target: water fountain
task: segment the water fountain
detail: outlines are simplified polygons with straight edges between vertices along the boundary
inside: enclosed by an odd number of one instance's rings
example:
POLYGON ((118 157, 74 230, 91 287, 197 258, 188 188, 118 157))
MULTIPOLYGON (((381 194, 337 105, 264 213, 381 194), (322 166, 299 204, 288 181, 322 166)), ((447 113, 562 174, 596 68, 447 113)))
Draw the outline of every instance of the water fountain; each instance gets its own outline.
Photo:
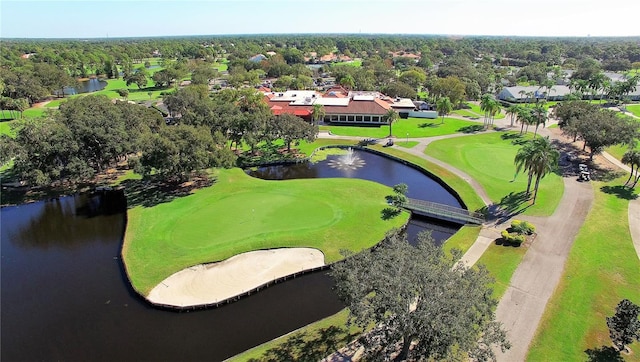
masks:
POLYGON ((354 170, 360 168, 364 166, 366 162, 364 160, 357 156, 353 149, 349 147, 346 154, 343 155, 336 159, 330 160, 328 163, 329 166, 340 170, 354 170))
POLYGON ((355 156, 352 148, 350 146, 347 151, 347 153, 342 159, 343 163, 346 165, 353 165, 356 160, 358 159, 357 156, 355 156))

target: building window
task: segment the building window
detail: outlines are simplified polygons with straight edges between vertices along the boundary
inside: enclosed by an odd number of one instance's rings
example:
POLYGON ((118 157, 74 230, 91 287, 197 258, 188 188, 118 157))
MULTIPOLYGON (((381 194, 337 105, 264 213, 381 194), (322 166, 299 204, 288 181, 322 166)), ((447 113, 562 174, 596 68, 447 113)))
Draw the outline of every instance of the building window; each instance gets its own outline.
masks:
POLYGON ((366 116, 363 117, 364 122, 371 122, 371 116, 366 115, 366 116))
POLYGON ((350 122, 354 122, 355 120, 353 115, 349 115, 347 118, 348 121, 350 122))
POLYGON ((362 122, 363 120, 363 116, 359 115, 356 115, 355 118, 356 122, 362 122))
POLYGON ((346 115, 340 115, 339 117, 340 121, 345 122, 347 119, 346 115))

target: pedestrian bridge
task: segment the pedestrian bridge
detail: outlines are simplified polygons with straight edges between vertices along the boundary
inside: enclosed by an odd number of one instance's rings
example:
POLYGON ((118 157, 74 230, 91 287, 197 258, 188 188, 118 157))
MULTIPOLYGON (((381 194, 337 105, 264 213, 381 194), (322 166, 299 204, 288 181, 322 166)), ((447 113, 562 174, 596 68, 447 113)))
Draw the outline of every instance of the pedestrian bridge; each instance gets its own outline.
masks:
POLYGON ((407 198, 407 201, 401 206, 417 214, 441 220, 464 224, 470 223, 475 224, 482 224, 485 220, 483 215, 472 211, 443 204, 427 201, 415 199, 407 198))

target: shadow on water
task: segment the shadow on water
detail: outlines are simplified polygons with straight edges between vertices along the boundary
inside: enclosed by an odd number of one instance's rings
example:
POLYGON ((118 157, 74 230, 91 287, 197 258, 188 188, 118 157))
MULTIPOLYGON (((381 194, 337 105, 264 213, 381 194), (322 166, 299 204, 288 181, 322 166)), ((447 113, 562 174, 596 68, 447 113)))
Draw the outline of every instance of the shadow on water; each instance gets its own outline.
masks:
POLYGON ((20 247, 45 249, 59 247, 67 249, 80 248, 84 247, 88 241, 99 240, 108 240, 113 233, 113 226, 109 221, 115 218, 119 218, 126 206, 126 201, 122 192, 115 191, 105 195, 92 195, 86 194, 73 197, 56 198, 48 202, 44 202, 40 208, 36 208, 25 222, 15 225, 11 228, 10 239, 13 244, 20 247), (99 216, 103 217, 105 222, 95 222, 91 219, 99 216))

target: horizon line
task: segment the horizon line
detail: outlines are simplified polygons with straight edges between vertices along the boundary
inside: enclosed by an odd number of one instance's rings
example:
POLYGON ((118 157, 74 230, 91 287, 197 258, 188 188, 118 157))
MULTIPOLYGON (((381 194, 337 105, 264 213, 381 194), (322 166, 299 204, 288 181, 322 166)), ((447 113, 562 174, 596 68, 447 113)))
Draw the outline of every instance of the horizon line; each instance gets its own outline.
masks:
POLYGON ((409 37, 413 36, 420 37, 454 37, 487 38, 491 37, 496 38, 536 38, 559 39, 565 39, 569 38, 578 39, 582 38, 587 39, 626 38, 640 38, 640 34, 636 35, 534 35, 508 35, 474 34, 465 34, 405 33, 306 33, 286 33, 246 33, 224 34, 193 34, 171 35, 143 35, 121 36, 111 36, 107 35, 103 36, 69 37, 4 37, 0 35, 0 39, 7 40, 107 40, 130 39, 153 38, 182 38, 205 37, 235 37, 258 36, 292 36, 296 35, 301 36, 400 36, 409 37))

